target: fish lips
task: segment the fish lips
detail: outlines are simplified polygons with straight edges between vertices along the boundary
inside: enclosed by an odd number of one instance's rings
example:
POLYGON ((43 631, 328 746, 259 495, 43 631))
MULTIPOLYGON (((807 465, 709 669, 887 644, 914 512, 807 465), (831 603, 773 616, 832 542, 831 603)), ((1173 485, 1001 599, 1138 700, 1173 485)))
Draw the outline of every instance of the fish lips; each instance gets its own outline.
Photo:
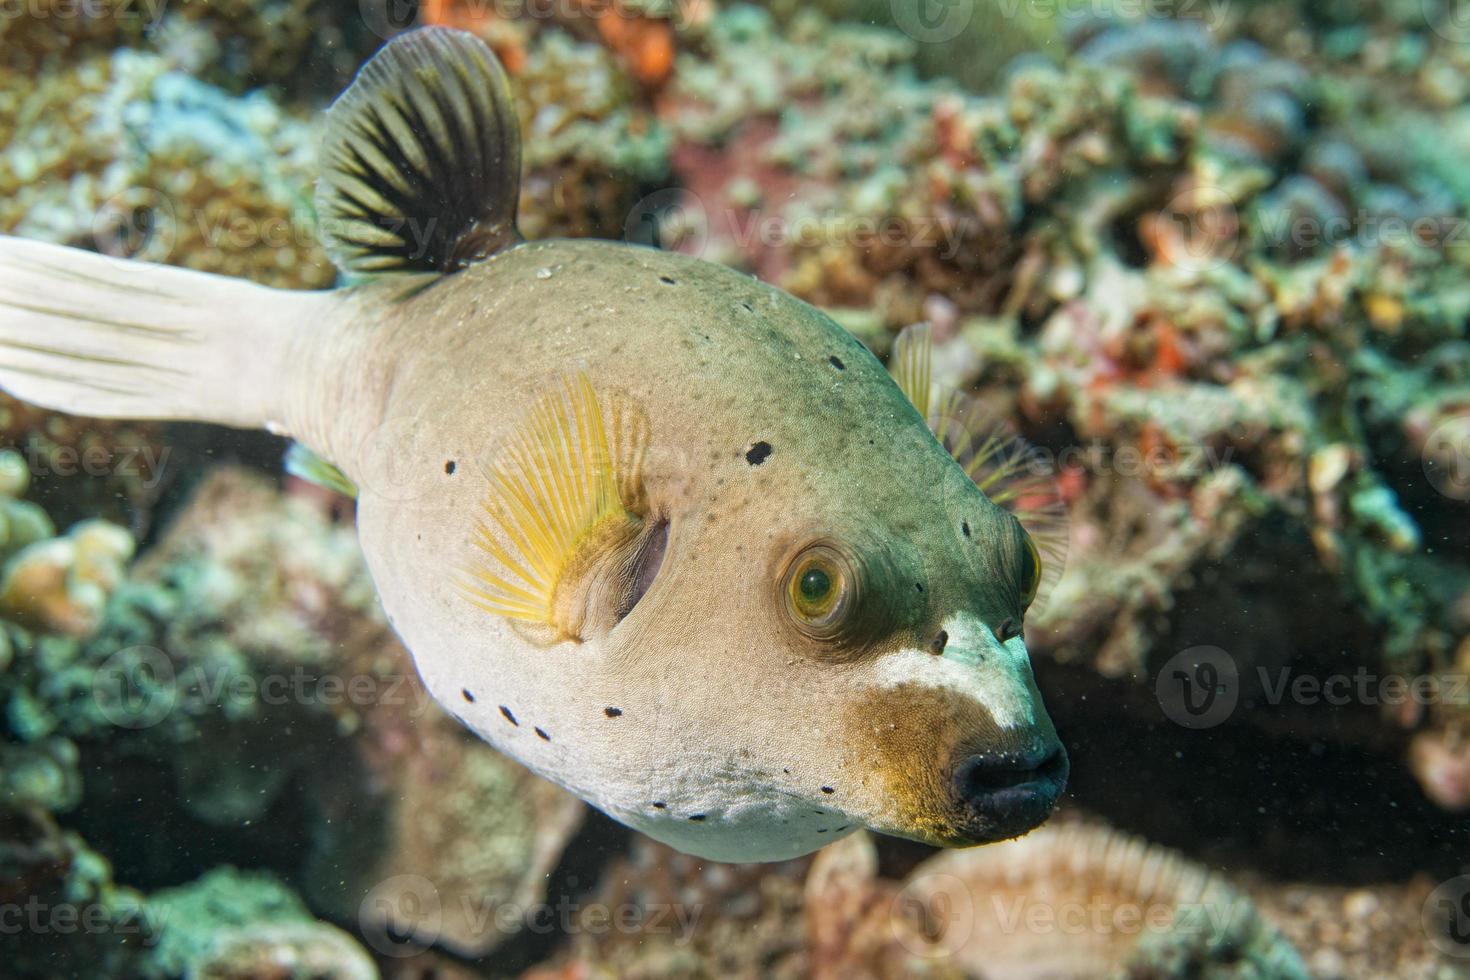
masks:
POLYGON ((962 759, 954 770, 951 785, 962 817, 961 824, 969 843, 988 843, 1017 837, 1040 825, 1052 812, 1065 788, 1070 766, 1066 751, 1057 741, 1020 752, 981 753, 962 759))

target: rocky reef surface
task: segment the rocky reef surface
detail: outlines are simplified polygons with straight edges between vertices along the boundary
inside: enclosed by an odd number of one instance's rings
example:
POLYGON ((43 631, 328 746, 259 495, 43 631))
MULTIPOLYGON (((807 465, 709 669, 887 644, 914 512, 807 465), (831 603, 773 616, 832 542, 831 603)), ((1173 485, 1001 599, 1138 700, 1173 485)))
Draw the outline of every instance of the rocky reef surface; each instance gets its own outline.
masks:
MULTIPOLYGON (((480 32, 510 67, 526 138, 522 228, 529 237, 592 235, 655 243, 736 265, 826 308, 882 356, 905 324, 931 323, 938 372, 1031 444, 1066 506, 1067 545, 1026 632, 1041 684, 1074 762, 1062 823, 1015 843, 938 856, 899 842, 853 837, 811 859, 768 867, 707 865, 626 833, 472 739, 427 698, 379 612, 352 533, 350 502, 279 475, 277 442, 187 426, 99 422, 44 413, 0 397, 0 960, 14 976, 180 977, 1027 976, 1042 963, 1069 977, 1468 977, 1470 861, 1470 180, 1470 39, 1451 2, 1160 4, 1095 3, 1087 16, 991 22, 944 38, 899 14, 877 27, 837 4, 740 6, 705 1, 499 5, 435 0, 411 15, 480 32)), ((0 231, 307 289, 337 280, 314 228, 311 197, 319 110, 405 11, 373 3, 32 3, 0 17, 0 231)))

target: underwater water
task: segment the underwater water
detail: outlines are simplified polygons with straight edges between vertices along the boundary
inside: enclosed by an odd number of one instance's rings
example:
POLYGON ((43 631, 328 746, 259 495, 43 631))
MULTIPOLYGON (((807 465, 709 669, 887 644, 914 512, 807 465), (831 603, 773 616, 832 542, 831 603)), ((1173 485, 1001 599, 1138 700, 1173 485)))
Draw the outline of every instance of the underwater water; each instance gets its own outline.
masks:
POLYGON ((1470 978, 1470 7, 1456 0, 464 0, 0 0, 0 978, 1058 978, 1470 978))

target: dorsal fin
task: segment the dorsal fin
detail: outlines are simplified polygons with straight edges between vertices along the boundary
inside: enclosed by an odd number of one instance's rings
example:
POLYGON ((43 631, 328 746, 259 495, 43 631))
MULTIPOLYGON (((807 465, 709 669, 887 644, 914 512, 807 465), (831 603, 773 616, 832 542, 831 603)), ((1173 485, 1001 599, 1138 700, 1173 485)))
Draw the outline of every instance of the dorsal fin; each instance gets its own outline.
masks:
POLYGON ((907 326, 895 341, 890 358, 890 372, 901 389, 920 414, 928 421, 930 416, 932 387, 931 373, 932 353, 932 338, 930 325, 925 321, 907 326))
POLYGON ((395 37, 374 56, 328 111, 322 158, 324 164, 315 199, 323 235, 340 269, 357 274, 422 271, 451 272, 519 242, 515 221, 520 179, 520 133, 507 77, 492 51, 473 34, 432 26, 395 37))
MULTIPOLYGON (((926 421, 936 438, 989 500, 1013 514, 1032 537, 1043 560, 1041 590, 1048 595, 1061 573, 1067 546, 1067 512, 1051 464, 1022 438, 1008 433, 973 399, 959 391, 932 382, 933 342, 928 323, 907 326, 895 341, 890 360, 890 373, 926 421)), ((1039 597, 1032 605, 1043 603, 1039 597)))

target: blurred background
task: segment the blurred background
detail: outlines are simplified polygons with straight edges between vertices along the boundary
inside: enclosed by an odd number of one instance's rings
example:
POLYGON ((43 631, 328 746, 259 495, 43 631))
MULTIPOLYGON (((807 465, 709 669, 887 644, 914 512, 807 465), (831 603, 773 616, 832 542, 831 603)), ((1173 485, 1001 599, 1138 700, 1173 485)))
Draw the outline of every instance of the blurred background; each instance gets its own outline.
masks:
POLYGON ((102 422, 43 413, 0 395, 0 967, 4 977, 410 978, 779 977, 1470 978, 1470 132, 1470 6, 1455 0, 778 0, 759 6, 700 0, 0 0, 0 232, 305 289, 336 283, 311 212, 321 111, 383 40, 420 23, 459 26, 489 41, 511 72, 526 139, 521 228, 527 237, 594 236, 681 250, 746 270, 824 308, 882 357, 906 324, 931 324, 939 380, 965 389, 1035 451, 1066 509, 1066 542, 1026 630, 1040 685, 1073 761, 1060 815, 1023 841, 949 854, 859 834, 801 861, 759 867, 700 863, 623 829, 480 744, 430 701, 379 611, 353 535, 351 501, 282 474, 279 439, 199 426, 102 422))

